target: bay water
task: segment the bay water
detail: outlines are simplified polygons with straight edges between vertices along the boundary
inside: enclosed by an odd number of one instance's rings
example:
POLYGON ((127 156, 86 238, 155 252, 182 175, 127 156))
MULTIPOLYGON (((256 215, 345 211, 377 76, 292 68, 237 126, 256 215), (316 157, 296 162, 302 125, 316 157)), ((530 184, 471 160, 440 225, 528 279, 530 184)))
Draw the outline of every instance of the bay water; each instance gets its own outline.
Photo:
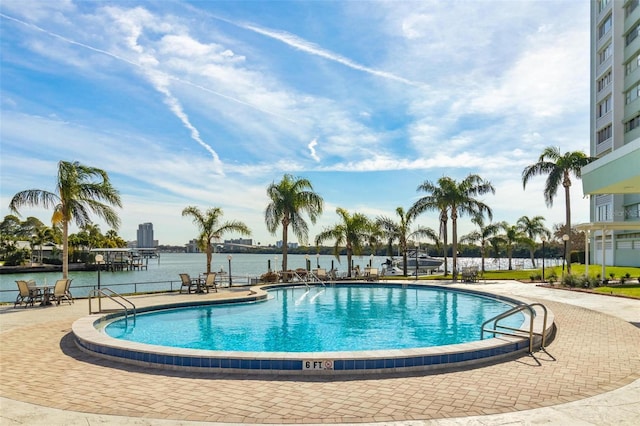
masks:
MULTIPOLYGON (((97 288, 99 275, 101 287, 107 287, 120 294, 143 292, 176 290, 180 288, 180 273, 187 273, 193 278, 202 275, 206 270, 206 255, 202 253, 160 253, 159 257, 146 260, 147 269, 128 271, 100 271, 70 271, 69 276, 72 280, 71 291, 74 297, 86 297, 92 289, 97 288)), ((269 265, 273 269, 279 269, 282 261, 281 255, 265 254, 251 254, 233 253, 230 264, 232 282, 234 286, 248 285, 256 278, 268 271, 269 265)), ((47 285, 51 286, 62 277, 61 272, 44 272, 28 273, 0 274, 0 302, 14 302, 18 293, 16 280, 34 280, 38 286, 47 285)), ((319 266, 329 271, 332 267, 343 273, 347 271, 346 256, 341 256, 339 261, 333 255, 308 255, 312 270, 319 266)), ((216 253, 213 257, 211 268, 212 272, 222 272, 219 279, 224 280, 223 285, 228 285, 229 260, 226 253, 216 253)), ((372 265, 379 268, 387 258, 383 256, 353 256, 353 264, 363 270, 372 260, 372 265)), ((306 255, 290 254, 288 258, 288 269, 306 268, 306 255)), ((484 263, 487 270, 507 269, 507 259, 495 259, 487 258, 484 263)), ((481 258, 458 258, 458 267, 480 265, 481 258)), ((532 268, 530 259, 512 259, 513 268, 524 269, 532 268)), ((554 265, 554 260, 546 259, 546 265, 554 265)), ((448 262, 451 271, 451 258, 448 262)), ((536 265, 540 266, 539 258, 536 265)))

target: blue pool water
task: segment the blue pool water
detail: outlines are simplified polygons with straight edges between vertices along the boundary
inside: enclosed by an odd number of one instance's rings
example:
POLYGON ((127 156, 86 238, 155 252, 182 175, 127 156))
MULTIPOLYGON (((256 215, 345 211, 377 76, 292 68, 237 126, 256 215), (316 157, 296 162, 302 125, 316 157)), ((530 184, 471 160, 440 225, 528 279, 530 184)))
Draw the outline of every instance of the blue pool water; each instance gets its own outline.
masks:
MULTIPOLYGON (((115 338, 156 345, 198 349, 257 352, 315 352, 396 349, 436 346, 463 343, 480 339, 480 329, 483 321, 509 309, 511 305, 495 299, 462 292, 424 287, 375 286, 351 286, 343 285, 335 287, 282 288, 269 291, 269 301, 240 304, 198 306, 150 312, 138 315, 135 323, 119 320, 107 325, 105 332, 115 338)), ((500 324, 519 327, 524 319, 519 313, 500 324)))

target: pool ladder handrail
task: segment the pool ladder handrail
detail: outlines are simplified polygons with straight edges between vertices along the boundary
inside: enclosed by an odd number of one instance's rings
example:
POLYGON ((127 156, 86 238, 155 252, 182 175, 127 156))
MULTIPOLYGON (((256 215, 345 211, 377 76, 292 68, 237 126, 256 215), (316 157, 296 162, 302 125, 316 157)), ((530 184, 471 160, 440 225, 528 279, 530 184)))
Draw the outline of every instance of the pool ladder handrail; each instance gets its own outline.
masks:
POLYGON ((89 299, 89 312, 90 314, 107 312, 104 310, 103 312, 101 305, 101 298, 102 296, 106 297, 122 307, 125 313, 125 320, 129 319, 128 318, 129 313, 129 309, 124 303, 119 300, 120 299, 127 303, 131 305, 132 313, 134 320, 136 316, 136 308, 135 304, 128 299, 116 292, 108 288, 104 287, 100 289, 94 289, 90 291, 88 301, 89 299), (94 297, 98 297, 98 311, 94 312, 92 309, 92 298, 96 298, 94 297))
POLYGON ((490 333, 522 337, 522 330, 520 329, 506 326, 498 326, 498 321, 523 311, 528 310, 529 312, 529 328, 528 332, 529 346, 529 353, 533 355, 533 336, 541 336, 541 344, 540 348, 544 350, 546 346, 546 337, 545 333, 547 326, 547 322, 548 312, 546 307, 540 303, 533 303, 531 304, 522 304, 515 306, 507 311, 493 317, 482 324, 481 333, 481 340, 484 339, 484 333, 486 332, 490 333), (534 331, 534 319, 536 315, 535 306, 541 307, 544 313, 542 332, 538 333, 534 331), (485 329, 486 325, 493 322, 493 329, 485 329), (514 332, 504 331, 509 330, 514 332))
POLYGON ((326 285, 324 281, 316 274, 312 271, 309 271, 307 274, 307 279, 311 278, 311 281, 315 282, 316 281, 321 283, 323 287, 326 287, 326 285))

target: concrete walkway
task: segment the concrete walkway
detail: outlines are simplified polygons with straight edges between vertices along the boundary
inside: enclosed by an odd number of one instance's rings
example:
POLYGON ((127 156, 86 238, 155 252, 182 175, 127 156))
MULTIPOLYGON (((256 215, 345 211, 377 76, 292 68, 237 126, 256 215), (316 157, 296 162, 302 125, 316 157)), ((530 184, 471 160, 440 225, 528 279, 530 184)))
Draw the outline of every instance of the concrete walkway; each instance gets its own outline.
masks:
MULTIPOLYGON (((560 290, 553 290, 515 282, 450 285, 541 301, 554 312, 559 330, 548 350, 555 360, 539 353, 540 367, 527 356, 495 365, 431 375, 389 376, 370 378, 265 378, 220 376, 170 372, 138 368, 96 359, 77 350, 69 333, 72 321, 88 313, 87 301, 83 300, 69 306, 18 309, 0 307, 0 424, 65 424, 171 425, 264 423, 269 424, 375 423, 401 425, 462 425, 511 424, 603 425, 640 424, 640 328, 631 324, 640 324, 640 301, 560 290)), ((205 297, 229 297, 230 293, 206 295, 161 295, 135 297, 138 306, 205 297)))

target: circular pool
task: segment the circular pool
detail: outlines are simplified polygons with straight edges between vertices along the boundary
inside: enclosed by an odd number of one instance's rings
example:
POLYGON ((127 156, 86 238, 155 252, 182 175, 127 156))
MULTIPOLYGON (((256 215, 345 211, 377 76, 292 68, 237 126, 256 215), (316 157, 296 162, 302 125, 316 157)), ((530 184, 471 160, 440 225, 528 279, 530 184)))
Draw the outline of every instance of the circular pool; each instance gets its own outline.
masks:
MULTIPOLYGON (((83 350, 104 357, 131 363, 162 368, 217 372, 352 374, 425 370, 486 362, 526 351, 529 347, 529 339, 516 336, 483 337, 481 331, 483 322, 523 302, 482 293, 415 284, 340 284, 327 287, 287 286, 264 286, 255 288, 252 295, 230 300, 211 300, 150 307, 138 314, 135 318, 118 315, 95 315, 76 321, 73 328, 77 345, 83 350)), ((502 325, 515 330, 529 324, 531 316, 518 313, 505 319, 502 325)), ((546 336, 552 329, 552 317, 544 326, 532 310, 539 327, 546 336)))

